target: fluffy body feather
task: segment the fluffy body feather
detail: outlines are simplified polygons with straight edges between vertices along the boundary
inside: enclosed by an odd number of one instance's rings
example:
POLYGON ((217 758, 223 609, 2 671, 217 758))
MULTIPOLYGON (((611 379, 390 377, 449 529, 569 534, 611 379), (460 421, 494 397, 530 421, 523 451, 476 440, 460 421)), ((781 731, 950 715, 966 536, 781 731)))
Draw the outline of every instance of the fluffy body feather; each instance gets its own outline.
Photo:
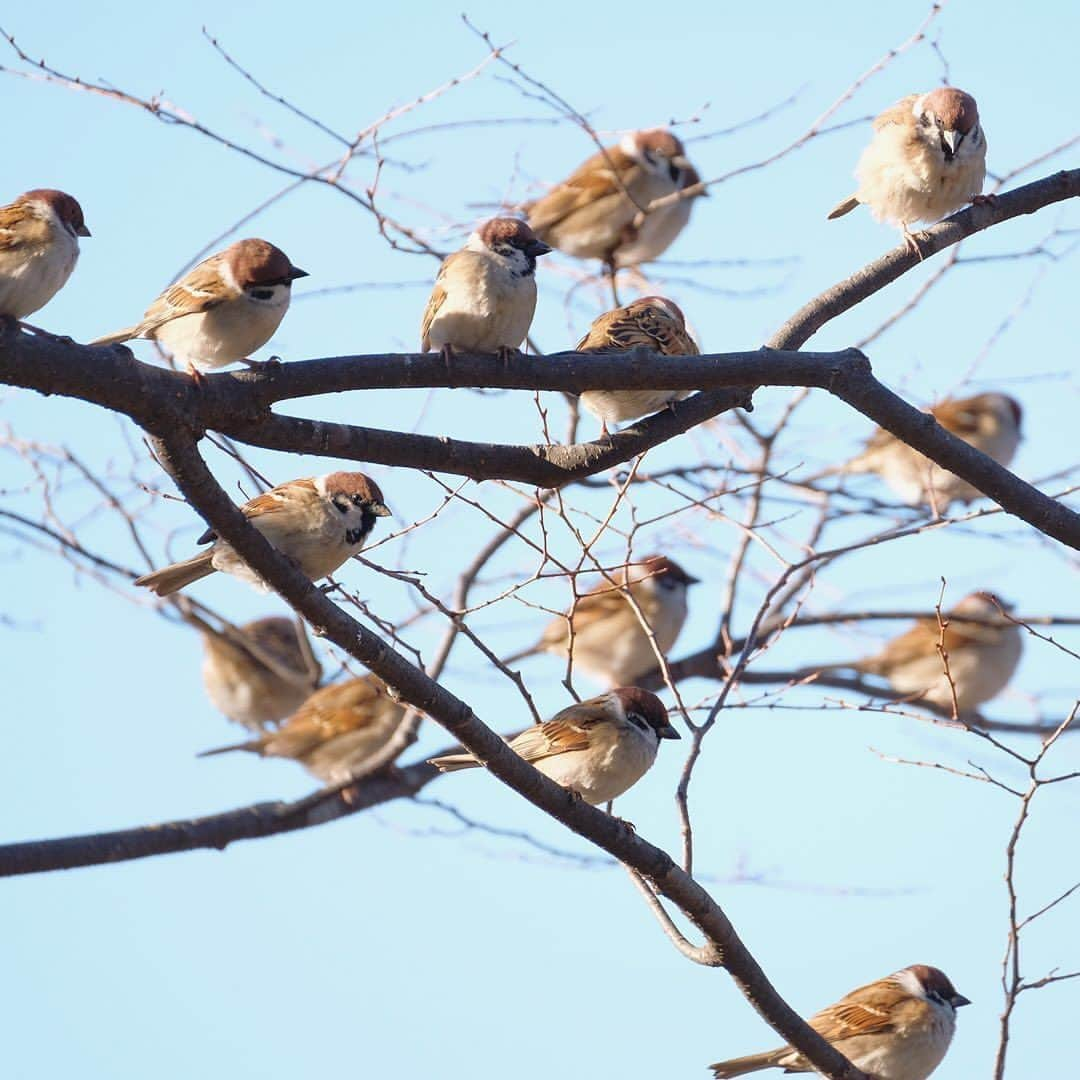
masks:
MULTIPOLYGON (((660 739, 680 737, 668 720, 664 705, 651 692, 635 687, 621 687, 608 693, 568 707, 546 722, 527 729, 509 742, 512 750, 558 784, 576 793, 592 805, 599 805, 619 797, 643 776, 654 763, 660 739)), ((430 762, 444 772, 476 767, 481 764, 468 753, 433 758, 430 762)))
MULTIPOLYGON (((689 222, 694 203, 699 198, 708 197, 708 193, 703 190, 698 194, 677 201, 647 214, 636 229, 633 236, 617 247, 614 253, 614 263, 617 268, 637 266, 657 260, 666 252, 689 222)), ((681 170, 678 190, 682 191, 701 182, 701 177, 692 166, 688 165, 681 170)))
MULTIPOLYGON (((680 308, 672 301, 663 297, 647 296, 597 317, 577 347, 578 351, 603 353, 625 351, 638 347, 646 348, 664 355, 699 355, 698 346, 686 329, 684 316, 680 308)), ((686 390, 588 390, 580 395, 581 404, 602 422, 605 434, 608 424, 631 420, 656 412, 672 401, 682 400, 694 391, 686 390)))
MULTIPOLYGON (((316 581, 330 574, 362 549, 378 517, 389 515, 377 484, 362 473, 338 472, 315 478, 304 478, 284 483, 250 500, 240 508, 251 524, 276 548, 297 563, 304 574, 316 581)), ((138 578, 134 584, 149 588, 159 596, 167 596, 216 571, 232 574, 266 592, 267 586, 226 543, 209 530, 200 538, 200 544, 215 541, 209 551, 138 578)))
POLYGON ((290 304, 292 281, 308 275, 292 265, 283 252, 262 239, 241 240, 200 263, 178 282, 167 289, 150 306, 139 324, 94 340, 93 344, 105 345, 140 338, 155 340, 194 370, 213 369, 244 360, 268 342, 278 328, 290 304))
MULTIPOLYGON (((642 254, 667 249, 658 247, 658 238, 675 237, 685 220, 671 234, 671 228, 683 214, 689 218, 689 200, 679 204, 673 219, 653 224, 646 240, 634 221, 649 204, 686 186, 692 169, 680 140, 663 128, 630 133, 616 146, 609 147, 589 158, 568 178, 543 197, 525 206, 530 225, 539 237, 565 253, 583 259, 600 259, 613 265, 630 265, 643 261, 642 254)), ((651 216, 646 214, 642 228, 651 216)))
POLYGON ((245 751, 265 757, 278 757, 296 760, 322 782, 329 785, 348 782, 393 736, 405 710, 391 698, 380 681, 369 675, 324 687, 312 694, 282 726, 251 741, 204 752, 202 757, 235 751, 245 751))
MULTIPOLYGON (((836 472, 860 473, 875 472, 903 500, 913 505, 932 504, 943 510, 955 501, 965 503, 984 497, 978 490, 952 473, 942 469, 902 441, 883 429, 878 429, 868 442, 865 450, 836 472)), ((966 399, 946 400, 928 410, 944 428, 1004 466, 1008 466, 1015 454, 1021 438, 1021 408, 1014 398, 999 393, 984 393, 966 399)))
POLYGON ((78 202, 71 195, 50 189, 39 189, 24 193, 12 203, 0 208, 0 315, 21 320, 45 306, 66 283, 75 268, 79 253, 79 237, 89 237, 78 202))
POLYGON ((537 296, 535 278, 536 258, 551 249, 537 239, 525 222, 497 217, 472 234, 463 249, 451 255, 443 262, 422 320, 421 347, 423 351, 439 350, 447 347, 464 352, 490 353, 520 347, 527 335, 535 311, 537 296))
MULTIPOLYGON (((955 1033, 956 1009, 969 1003, 939 969, 924 965, 914 965, 855 990, 809 1019, 808 1023, 861 1070, 878 1080, 927 1080, 942 1061, 955 1033)), ((810 1063, 794 1048, 784 1047, 776 1050, 711 1064, 715 1080, 726 1080, 775 1066, 787 1073, 813 1073, 810 1063)))
POLYGON ((875 118, 871 142, 865 149, 856 168, 857 191, 831 211, 829 218, 839 217, 863 203, 868 206, 876 219, 905 228, 918 221, 934 222, 961 208, 981 193, 985 177, 986 140, 979 123, 977 106, 971 95, 946 86, 926 94, 908 96, 875 118))
POLYGON ((290 715, 307 699, 317 686, 321 673, 301 625, 284 617, 267 617, 250 622, 239 628, 239 638, 206 625, 202 630, 204 646, 203 681, 208 696, 215 707, 231 720, 253 731, 260 731, 290 715))

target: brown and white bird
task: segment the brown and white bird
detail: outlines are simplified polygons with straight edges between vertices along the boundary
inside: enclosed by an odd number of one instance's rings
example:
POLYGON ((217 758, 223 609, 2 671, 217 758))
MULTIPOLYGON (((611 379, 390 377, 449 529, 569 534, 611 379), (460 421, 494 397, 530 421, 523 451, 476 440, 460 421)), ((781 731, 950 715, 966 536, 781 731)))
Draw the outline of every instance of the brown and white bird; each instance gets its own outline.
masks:
MULTIPOLYGON (((602 314, 592 323, 588 332, 578 344, 577 351, 604 353, 624 351, 639 347, 670 356, 699 355, 700 350, 686 329, 685 318, 680 308, 670 299, 657 296, 647 296, 602 314)), ((591 413, 602 421, 602 436, 608 436, 608 424, 635 419, 656 412, 668 404, 688 397, 693 390, 590 390, 580 394, 580 403, 591 413)))
MULTIPOLYGON (((330 574, 362 549, 378 518, 390 515, 377 483, 360 472, 335 472, 324 476, 291 480, 251 499, 240 508, 245 517, 275 548, 298 564, 301 571, 315 582, 330 574)), ((164 598, 217 571, 232 574, 266 591, 267 587, 230 546, 209 529, 198 539, 199 544, 213 543, 208 551, 138 578, 135 582, 164 598)))
POLYGON ((346 783, 390 741, 404 714, 404 708, 390 697, 384 685, 370 674, 327 686, 313 693, 281 727, 250 741, 203 752, 200 758, 235 751, 247 751, 265 757, 289 758, 297 761, 322 782, 329 785, 346 783))
MULTIPOLYGON (((681 738, 669 721, 666 708, 653 693, 637 687, 619 687, 605 694, 569 706, 544 723, 529 728, 509 741, 510 748, 548 777, 593 805, 604 804, 622 795, 646 773, 655 761, 660 740, 681 738)), ((467 752, 430 759, 442 773, 476 767, 481 764, 467 752)))
POLYGON ((301 623, 279 616, 257 619, 233 630, 216 628, 190 613, 188 617, 200 629, 204 643, 203 681, 208 696, 215 707, 231 720, 257 733, 291 715, 315 690, 321 677, 321 667, 315 657, 301 623))
POLYGON ((645 240, 641 234, 651 215, 641 216, 653 201, 675 193, 698 179, 686 156, 682 142, 668 130, 660 128, 628 133, 618 145, 610 146, 590 157, 568 178, 543 197, 525 206, 529 223, 540 238, 561 251, 581 259, 600 259, 610 268, 642 262, 646 253, 655 258, 673 241, 689 216, 690 200, 685 200, 655 212, 657 217, 670 210, 676 217, 653 223, 645 240))
MULTIPOLYGON (((878 1080, 927 1080, 942 1061, 955 1033, 957 1008, 970 1004, 940 969, 918 963, 853 991, 809 1019, 807 1023, 848 1058, 855 1067, 878 1080)), ((771 1051, 711 1064, 715 1080, 726 1080, 768 1068, 780 1068, 786 1073, 810 1073, 815 1071, 809 1061, 793 1048, 789 1046, 771 1051)))
POLYGON ((876 655, 851 663, 830 665, 817 670, 846 667, 860 672, 885 677, 897 694, 937 706, 947 711, 952 709, 954 690, 958 713, 968 712, 996 696, 1008 684, 1018 665, 1022 649, 1022 629, 1002 614, 1012 608, 990 592, 975 592, 963 598, 944 618, 944 632, 935 616, 917 620, 908 631, 893 639, 876 655), (943 646, 948 658, 948 678, 939 646, 943 646))
MULTIPOLYGON (((614 263, 617 268, 634 267, 657 260, 666 252, 689 222, 693 205, 697 199, 709 197, 707 190, 703 189, 698 192, 658 208, 645 215, 632 238, 617 248, 614 254, 614 263)), ((681 170, 678 188, 680 192, 701 183, 701 177, 693 166, 688 165, 681 170)))
POLYGON ((85 224, 81 205, 70 195, 54 189, 35 189, 22 194, 13 202, 0 208, 0 315, 20 320, 45 306, 64 285, 74 270, 79 254, 79 238, 92 235, 85 224))
POLYGON ((834 208, 828 215, 830 219, 844 215, 861 203, 868 206, 877 220, 900 226, 907 238, 909 225, 918 221, 935 222, 980 197, 985 177, 986 142, 974 97, 954 87, 941 87, 925 94, 908 96, 875 118, 873 135, 856 168, 857 191, 834 208))
POLYGON ((652 555, 623 569, 619 588, 606 581, 579 598, 569 617, 560 617, 552 621, 537 644, 508 658, 505 662, 510 663, 539 652, 566 657, 572 647, 574 667, 612 686, 628 685, 659 666, 656 650, 665 655, 673 646, 686 620, 688 612, 687 589, 698 581, 673 560, 661 555, 652 555), (651 629, 655 645, 643 627, 634 606, 638 608, 651 629))
POLYGON ((473 233, 463 248, 447 257, 442 264, 422 320, 421 347, 424 352, 452 350, 479 353, 504 353, 518 349, 527 336, 536 307, 537 291, 535 279, 536 259, 550 251, 550 247, 538 239, 524 221, 512 218, 492 218, 473 233))
POLYGON ((239 362, 254 364, 249 355, 267 343, 278 328, 290 304, 292 282, 309 275, 291 264, 289 258, 278 248, 262 239, 243 239, 206 259, 166 290, 150 305, 140 323, 91 342, 101 346, 143 337, 160 342, 197 377, 197 373, 239 362))
MULTIPOLYGON (((820 473, 818 477, 839 473, 876 473, 902 499, 911 505, 928 504, 943 510, 954 501, 966 503, 983 497, 981 492, 954 474, 943 469, 890 433, 879 427, 868 441, 865 450, 845 465, 820 473)), ((928 410, 943 428, 987 455, 1003 466, 1008 466, 1016 453, 1021 437, 1022 408, 1015 398, 993 391, 962 399, 946 399, 928 410)))

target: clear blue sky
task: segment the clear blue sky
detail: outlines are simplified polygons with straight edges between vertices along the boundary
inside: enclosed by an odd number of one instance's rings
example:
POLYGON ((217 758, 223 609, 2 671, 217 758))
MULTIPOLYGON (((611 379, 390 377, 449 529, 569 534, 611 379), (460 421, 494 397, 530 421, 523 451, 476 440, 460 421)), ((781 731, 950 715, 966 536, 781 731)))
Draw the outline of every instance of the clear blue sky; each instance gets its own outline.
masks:
MULTIPOLYGON (((706 1063, 775 1042, 723 973, 692 966, 673 951, 619 870, 584 870, 479 833, 463 835, 434 809, 394 804, 322 829, 200 853, 0 883, 9 996, 0 1025, 6 1077, 279 1080, 304 1076, 586 1078, 704 1077, 706 1063)), ((700 866, 747 942, 790 1002, 807 1011, 909 962, 937 963, 972 1000, 941 1078, 987 1076, 994 1049, 1004 935, 1003 845, 1017 806, 991 787, 883 761, 876 754, 1000 767, 974 740, 912 721, 851 712, 732 710, 718 727, 695 782, 700 866), (724 883, 738 873, 766 883, 724 883)), ((304 794, 312 783, 294 764, 193 756, 236 735, 203 697, 194 637, 2 535, 0 545, 5 683, 2 838, 13 840, 119 828, 304 794)), ((346 133, 476 65, 485 50, 446 4, 192 3, 23 6, 4 15, 5 29, 62 70, 175 102, 209 126, 257 148, 280 136, 299 166, 332 158, 335 147, 254 93, 201 38, 203 23, 267 85, 346 133)), ((726 127, 798 92, 798 101, 759 127, 689 148, 703 175, 710 178, 782 147, 926 14, 926 2, 682 6, 547 4, 527 9, 479 0, 467 12, 522 64, 610 131, 702 115, 687 137, 726 127)), ((283 184, 266 170, 126 106, 5 76, 3 201, 32 186, 59 186, 79 196, 92 232, 74 278, 41 320, 82 340, 129 323, 196 250, 283 184)), ((668 284, 709 350, 754 348, 802 302, 882 252, 896 237, 862 213, 828 224, 824 212, 848 192, 865 125, 820 140, 772 168, 718 187, 670 255, 680 260, 791 258, 778 265, 673 269, 712 288, 668 284)), ((921 405, 961 385, 1016 393, 1029 420, 1016 471, 1035 478, 1075 464, 1076 264, 1032 260, 963 266, 915 314, 869 349, 877 373, 921 405), (1025 296, 1030 300, 983 358, 982 349, 1025 296)), ((305 189, 251 225, 310 271, 272 349, 287 358, 415 348, 434 261, 389 251, 369 216, 328 191, 305 189), (304 300, 304 292, 358 282, 415 283, 304 300)), ((977 4, 952 2, 935 26, 954 81, 977 95, 988 135, 990 168, 1005 171, 1075 134, 1076 6, 977 4)), ((1076 563, 1001 517, 864 552, 822 578, 811 606, 931 606, 944 575, 952 597, 987 586, 1035 611, 1076 612, 1076 563)), ((382 180, 386 207, 449 249, 486 206, 562 177, 591 150, 575 127, 512 124, 401 139, 382 180)), ((530 396, 441 392, 353 395, 296 407, 341 420, 506 442, 540 437, 530 396)), ((121 424, 78 403, 6 393, 0 415, 21 437, 68 445, 98 469, 129 469, 121 424)), ((1076 880, 1077 786, 1059 785, 1037 808, 1020 864, 1024 910, 1040 906, 1076 880)), ((1071 1053, 1079 981, 1024 996, 1015 1021, 1011 1077, 1061 1075, 1057 1061, 1071 1053)), ((441 589, 486 523, 460 505, 375 556, 388 565, 424 569, 441 589)), ((550 116, 487 68, 481 77, 384 130, 384 136, 450 120, 550 116)), ((1077 686, 1075 660, 1033 641, 997 716, 1061 715, 1077 686)), ((474 816, 580 850, 580 845, 479 772, 441 782, 428 792, 474 816)), ((869 433, 867 421, 818 394, 784 447, 785 463, 836 461, 869 433)), ((646 531, 701 577, 719 576, 739 533, 725 521, 698 518, 646 531)), ((676 851, 678 828, 670 795, 681 759, 677 743, 620 808, 648 838, 676 851)), ((941 61, 924 45, 876 76, 837 119, 862 117, 941 79, 941 61)), ((461 647, 446 682, 500 730, 521 725, 520 699, 461 647)), ((549 350, 571 345, 600 307, 588 291, 564 308, 567 278, 545 268, 535 336, 549 350)), ((1027 974, 1078 967, 1075 899, 1031 933, 1027 974)), ((929 264, 819 335, 816 348, 849 346, 905 300, 936 264, 929 264)), ((769 663, 795 665, 869 651, 876 629, 788 636, 769 663)), ((1013 223, 967 245, 970 256, 1024 250, 1078 213, 1066 207, 1013 223)), ((375 468, 401 525, 433 510, 441 491, 426 479, 375 468)), ((543 617, 517 605, 498 605, 476 621, 501 645, 535 637, 543 617)), ((412 608, 404 588, 353 566, 346 577, 380 613, 401 619, 412 608)), ((728 454, 734 430, 725 422, 654 454, 649 464, 728 454)), ((235 581, 212 581, 199 594, 240 621, 276 608, 235 581)), ((704 584, 675 655, 711 640, 721 589, 704 584)), ((0 487, 11 508, 38 507, 29 476, 5 452, 0 487)), ((527 668, 545 714, 566 704, 556 661, 527 668)), ((170 528, 178 556, 199 530, 179 505, 160 514, 159 560, 170 528)), ((121 530, 94 518, 84 535, 138 566, 121 530)), ((758 552, 739 616, 752 614, 776 566, 758 552)), ((322 469, 318 462, 252 454, 276 481, 322 469)), ((428 652, 442 628, 429 620, 409 640, 428 652)), ((531 567, 520 547, 496 565, 508 574, 531 567)), ((1077 769, 1080 743, 1059 749, 1055 766, 1077 769)), ((558 608, 567 594, 555 585, 530 595, 558 608)), ((758 415, 770 416, 786 397, 764 391, 758 415)), ((579 504, 601 512, 610 496, 601 490, 579 504)), ((662 496, 641 495, 645 513, 667 508, 662 496)), ((807 518, 780 527, 792 547, 807 518)), ((446 744, 433 730, 416 754, 446 744)), ((481 488, 504 511, 518 502, 481 488)))

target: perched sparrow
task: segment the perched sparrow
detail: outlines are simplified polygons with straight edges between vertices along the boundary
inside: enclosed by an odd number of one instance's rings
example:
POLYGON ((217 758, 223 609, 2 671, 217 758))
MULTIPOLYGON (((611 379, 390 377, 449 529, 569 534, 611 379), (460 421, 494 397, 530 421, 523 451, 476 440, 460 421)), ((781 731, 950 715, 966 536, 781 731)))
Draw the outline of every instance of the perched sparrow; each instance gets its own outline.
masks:
MULTIPOLYGON (((942 469, 892 434, 879 428, 868 442, 865 450, 845 465, 818 476, 834 473, 877 473, 900 498, 913 505, 924 503, 944 509, 953 501, 969 502, 982 497, 982 493, 953 474, 942 469)), ((1019 444, 1022 413, 1020 404, 1013 398, 1000 393, 983 393, 969 398, 943 401, 928 410, 943 428, 1005 466, 1010 463, 1019 444)))
POLYGON ((390 698, 383 684, 373 676, 364 676, 324 687, 312 694, 279 729, 265 733, 251 741, 203 752, 200 758, 233 751, 248 751, 266 757, 290 758, 297 761, 324 783, 330 785, 348 782, 393 736, 405 711, 403 707, 390 698))
POLYGON ((925 94, 908 96, 874 119, 874 135, 856 167, 857 191, 834 208, 828 216, 832 219, 847 213, 861 203, 868 205, 876 219, 900 226, 907 237, 910 223, 937 221, 979 197, 985 177, 986 140, 980 126, 976 101, 968 94, 953 87, 942 87, 925 94))
MULTIPOLYGON (((699 348, 686 330, 684 314, 674 302, 663 297, 647 296, 597 317, 577 347, 578 351, 605 353, 630 350, 636 347, 643 347, 665 355, 699 355, 699 348)), ((580 395, 581 404, 602 422, 602 436, 608 435, 608 422, 632 420, 657 411, 669 403, 690 396, 691 390, 589 390, 580 395)))
MULTIPOLYGON (((645 261, 636 254, 658 243, 643 237, 647 214, 639 227, 634 223, 653 201, 673 193, 690 184, 687 176, 694 174, 680 140, 664 128, 628 133, 617 146, 608 147, 589 158, 566 180, 543 197, 525 206, 529 223, 538 236, 560 250, 578 258, 603 260, 608 267, 645 261)), ((655 212, 658 218, 666 212, 689 215, 689 199, 655 212)), ((666 236, 671 224, 654 223, 648 236, 666 236)), ((681 221, 652 258, 656 258, 672 242, 685 221, 681 221)))
POLYGON ((944 619, 946 626, 943 633, 936 617, 920 618, 908 631, 891 640, 879 654, 853 663, 828 665, 833 668, 847 667, 863 673, 884 676, 897 693, 949 710, 953 704, 953 689, 945 673, 945 665, 938 645, 943 645, 948 657, 948 671, 955 688, 956 706, 960 713, 968 712, 997 695, 1009 682, 1019 662, 1022 646, 1022 630, 1000 613, 1012 609, 992 593, 976 592, 962 599, 944 619), (952 615, 982 619, 986 622, 954 621, 952 615))
MULTIPOLYGON (((337 472, 314 478, 304 478, 286 482, 248 501, 240 509, 252 525, 277 549, 298 564, 301 571, 314 581, 329 575, 362 549, 378 518, 390 515, 378 485, 363 473, 337 472)), ((199 539, 200 545, 215 541, 208 551, 138 578, 135 582, 164 598, 216 571, 228 572, 265 590, 265 583, 209 528, 199 539)))
POLYGON ((22 194, 12 203, 0 208, 0 315, 20 320, 45 306, 67 281, 74 269, 79 253, 78 238, 91 236, 85 224, 81 207, 73 197, 63 192, 50 189, 35 189, 22 194))
POLYGON ((317 687, 322 670, 312 651, 302 624, 283 617, 266 617, 239 627, 239 635, 214 628, 198 619, 204 643, 203 682, 210 700, 229 719, 254 731, 261 731, 268 725, 277 723, 295 711, 317 687))
MULTIPOLYGON (((708 197, 708 191, 704 190, 660 208, 646 215, 637 230, 635 236, 616 250, 614 261, 617 268, 636 266, 660 259, 689 222, 694 201, 699 198, 708 197)), ((700 183, 702 178, 692 166, 688 165, 681 171, 678 190, 682 191, 700 183)))
POLYGON ((265 345, 276 331, 289 307, 292 281, 309 275, 293 265, 282 251, 263 239, 244 239, 203 261, 158 297, 147 310, 141 323, 95 340, 92 344, 105 345, 142 337, 162 343, 195 374, 201 370, 219 368, 235 362, 252 363, 248 355, 265 345))
MULTIPOLYGON (((687 588, 700 580, 688 574, 673 560, 661 555, 653 555, 624 569, 622 588, 617 588, 605 581, 579 599, 569 618, 573 630, 572 645, 574 666, 613 686, 629 684, 658 666, 656 648, 664 655, 672 648, 687 617, 687 588), (628 596, 632 598, 652 630, 655 647, 643 628, 628 596)), ((509 663, 540 652, 566 656, 571 647, 571 635, 566 616, 551 621, 538 644, 506 659, 509 663)))
POLYGON ((552 250, 547 244, 539 241, 526 222, 511 218, 492 218, 472 234, 462 249, 446 258, 440 269, 422 321, 421 334, 423 351, 448 350, 483 353, 504 352, 517 349, 526 337, 535 311, 537 295, 535 278, 536 258, 552 250))
MULTIPOLYGON (((666 708, 652 692, 636 687, 622 687, 564 709, 547 722, 528 728, 510 741, 510 748, 545 775, 593 805, 604 804, 622 795, 649 770, 656 758, 659 740, 681 738, 669 721, 666 708)), ((467 752, 434 758, 429 762, 444 772, 476 767, 481 764, 467 752)))
MULTIPOLYGON (((807 1023, 848 1058, 855 1067, 878 1080, 926 1080, 943 1060, 956 1029, 956 1009, 971 1002, 957 992, 942 970, 918 963, 857 989, 810 1018, 807 1023)), ((716 1080, 725 1080, 772 1067, 781 1068, 786 1073, 813 1073, 814 1068, 796 1049, 788 1047, 710 1065, 716 1080)))

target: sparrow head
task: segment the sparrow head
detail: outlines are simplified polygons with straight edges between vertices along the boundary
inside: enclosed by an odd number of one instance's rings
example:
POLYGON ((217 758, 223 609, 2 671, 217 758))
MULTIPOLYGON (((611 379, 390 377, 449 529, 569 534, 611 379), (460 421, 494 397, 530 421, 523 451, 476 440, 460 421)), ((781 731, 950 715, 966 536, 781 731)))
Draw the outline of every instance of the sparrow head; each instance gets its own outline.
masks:
POLYGON ((652 732, 658 739, 681 739, 679 733, 669 722, 667 710, 658 697, 649 691, 638 687, 620 687, 611 691, 611 696, 616 699, 627 722, 640 730, 652 732))
POLYGON ((957 155, 963 156, 974 152, 982 142, 977 105, 974 98, 962 91, 951 87, 941 87, 916 99, 913 110, 918 129, 931 144, 939 146, 946 163, 952 162, 957 155))
POLYGON ((465 247, 471 250, 493 253, 505 262, 515 276, 530 276, 536 271, 536 258, 552 251, 550 246, 539 240, 526 221, 514 218, 500 217, 488 220, 471 235, 465 247))
POLYGON ((923 998, 937 1005, 954 1011, 960 1007, 971 1004, 970 1000, 958 993, 949 979, 940 969, 925 964, 916 964, 897 972, 892 978, 914 996, 923 998))
POLYGON ((79 202, 72 196, 56 189, 35 189, 22 194, 17 201, 35 209, 39 208, 46 214, 50 214, 74 237, 90 237, 91 233, 85 224, 83 212, 79 202))
POLYGON ((288 304, 291 293, 291 284, 295 280, 309 275, 293 265, 283 251, 263 239, 244 239, 233 244, 222 253, 222 275, 230 285, 241 291, 254 303, 276 307, 288 304))
POLYGON ((632 316, 645 311, 647 309, 657 313, 660 317, 676 324, 680 330, 685 331, 685 317, 679 306, 673 301, 667 298, 658 296, 644 296, 627 305, 627 310, 632 316))
POLYGON ((971 405, 983 413, 994 427, 1000 431, 1010 431, 1020 434, 1023 414, 1021 404, 1014 398, 1008 395, 996 392, 987 392, 971 399, 971 405))
POLYGON ((1003 612, 1009 612, 1013 610, 1014 605, 1004 601, 994 593, 989 591, 976 591, 962 598, 952 609, 952 613, 975 618, 987 618, 998 616, 1003 612))
POLYGON ((389 516, 391 512, 385 504, 380 488, 370 477, 358 472, 335 472, 319 478, 316 482, 316 487, 342 516, 346 527, 345 534, 347 543, 351 545, 362 544, 373 529, 376 518, 389 516))
POLYGON ((682 595, 690 585, 697 583, 701 580, 689 574, 673 560, 663 555, 655 554, 644 559, 641 565, 649 576, 645 580, 651 583, 655 589, 665 593, 682 595))
POLYGON ((666 176, 678 187, 685 186, 684 176, 686 171, 692 167, 685 155, 685 150, 681 141, 664 127, 627 133, 620 143, 620 148, 627 156, 640 165, 648 172, 658 176, 666 176))

